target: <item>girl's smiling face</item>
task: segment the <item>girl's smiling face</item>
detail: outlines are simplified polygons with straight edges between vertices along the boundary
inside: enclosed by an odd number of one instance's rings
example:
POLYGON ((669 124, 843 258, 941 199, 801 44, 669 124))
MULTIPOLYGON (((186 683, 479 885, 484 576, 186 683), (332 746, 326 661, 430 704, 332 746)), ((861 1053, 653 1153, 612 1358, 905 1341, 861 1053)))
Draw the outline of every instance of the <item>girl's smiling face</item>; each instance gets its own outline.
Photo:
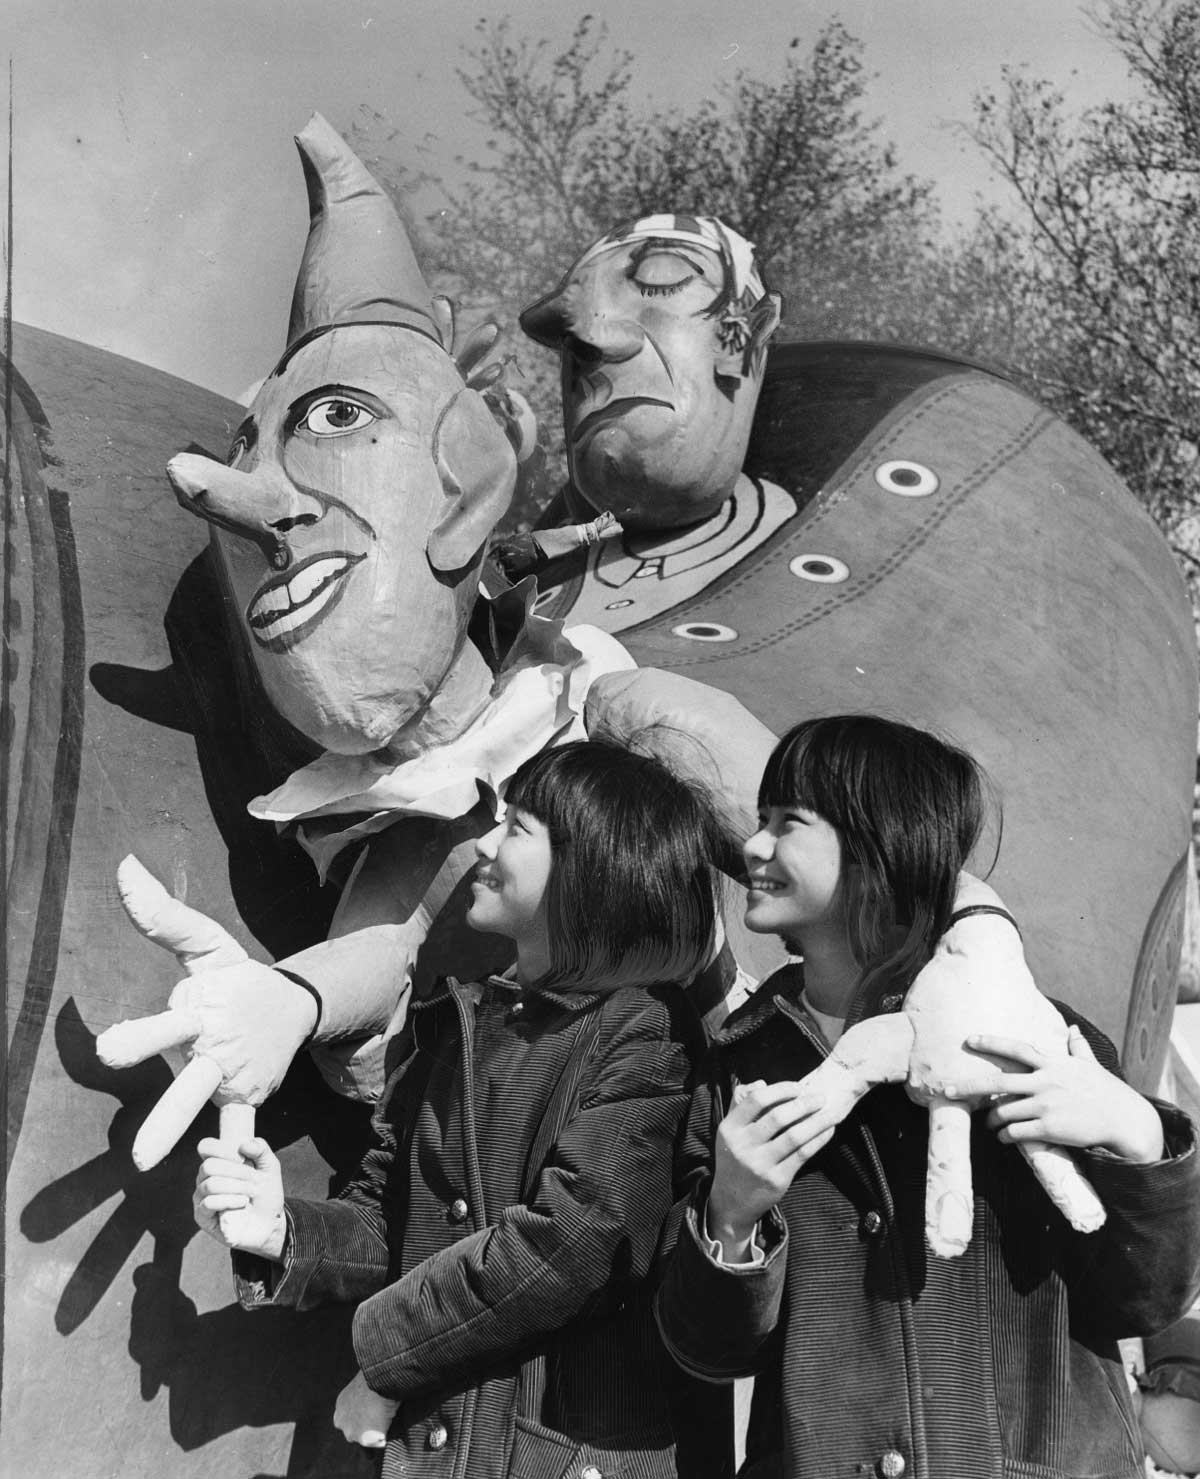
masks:
POLYGON ((546 893, 552 866, 552 851, 549 833, 545 825, 525 810, 510 806, 503 821, 476 842, 477 863, 472 888, 472 902, 466 915, 469 926, 479 931, 504 935, 517 943, 519 955, 547 949, 546 893))
POLYGON ((749 879, 745 924, 753 932, 803 936, 804 930, 836 920, 841 900, 842 850, 838 832, 829 822, 808 808, 795 804, 769 806, 760 813, 760 829, 743 844, 743 854, 749 879))

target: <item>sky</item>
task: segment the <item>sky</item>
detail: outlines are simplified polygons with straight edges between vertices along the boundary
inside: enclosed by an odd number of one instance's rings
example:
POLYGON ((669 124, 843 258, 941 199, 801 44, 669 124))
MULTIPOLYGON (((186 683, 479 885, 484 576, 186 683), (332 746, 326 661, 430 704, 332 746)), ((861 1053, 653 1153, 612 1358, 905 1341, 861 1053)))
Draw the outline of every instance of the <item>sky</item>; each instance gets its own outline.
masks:
POLYGON ((435 167, 482 143, 455 75, 478 19, 508 16, 526 33, 564 41, 587 10, 604 20, 612 41, 635 54, 635 98, 658 106, 695 104, 739 68, 774 76, 793 36, 806 45, 835 14, 864 43, 872 109, 896 144, 903 169, 935 180, 949 219, 967 216, 979 191, 992 189, 978 157, 949 125, 968 119, 974 94, 997 84, 1004 64, 1024 65, 1053 80, 1081 108, 1128 92, 1123 66, 1075 0, 679 0, 371 0, 0 0, 12 62, 14 129, 14 311, 16 319, 115 351, 230 395, 238 395, 273 363, 282 348, 291 290, 307 227, 306 197, 292 138, 314 109, 345 131, 362 107, 381 115, 435 167))

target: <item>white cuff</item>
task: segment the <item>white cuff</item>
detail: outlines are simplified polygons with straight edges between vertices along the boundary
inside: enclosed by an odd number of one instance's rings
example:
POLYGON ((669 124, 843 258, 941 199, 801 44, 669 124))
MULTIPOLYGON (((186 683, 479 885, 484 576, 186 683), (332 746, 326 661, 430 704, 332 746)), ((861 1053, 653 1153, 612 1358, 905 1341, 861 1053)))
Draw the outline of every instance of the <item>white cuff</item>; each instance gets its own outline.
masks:
POLYGON ((750 1240, 747 1257, 735 1262, 726 1259, 723 1254, 722 1244, 710 1236, 707 1220, 707 1201, 703 1214, 697 1223, 700 1239, 708 1255, 721 1266, 742 1268, 763 1266, 767 1257, 760 1243, 759 1225, 756 1224, 750 1240))

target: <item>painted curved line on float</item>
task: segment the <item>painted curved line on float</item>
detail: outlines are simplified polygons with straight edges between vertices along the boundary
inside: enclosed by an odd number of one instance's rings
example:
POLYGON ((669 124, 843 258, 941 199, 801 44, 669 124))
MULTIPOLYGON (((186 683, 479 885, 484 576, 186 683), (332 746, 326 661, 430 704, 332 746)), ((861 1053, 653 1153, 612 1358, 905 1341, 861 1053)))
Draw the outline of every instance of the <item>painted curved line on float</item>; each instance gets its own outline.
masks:
MULTIPOLYGON (((72 833, 79 782, 83 729, 84 642, 82 601, 68 496, 46 486, 40 438, 49 431, 37 399, 15 370, 9 370, 18 392, 12 403, 11 437, 28 541, 29 577, 33 609, 32 633, 26 638, 15 609, 5 611, 5 640, 16 655, 28 656, 29 670, 19 787, 4 908, 10 980, 22 982, 19 1006, 8 1043, 6 1176, 20 1134, 28 1092, 51 1000, 70 864, 72 833), (53 768, 42 758, 54 753, 53 768)), ((17 718, 10 708, 4 729, 16 741, 17 718)), ((13 776, 10 752, 8 778, 13 776)))

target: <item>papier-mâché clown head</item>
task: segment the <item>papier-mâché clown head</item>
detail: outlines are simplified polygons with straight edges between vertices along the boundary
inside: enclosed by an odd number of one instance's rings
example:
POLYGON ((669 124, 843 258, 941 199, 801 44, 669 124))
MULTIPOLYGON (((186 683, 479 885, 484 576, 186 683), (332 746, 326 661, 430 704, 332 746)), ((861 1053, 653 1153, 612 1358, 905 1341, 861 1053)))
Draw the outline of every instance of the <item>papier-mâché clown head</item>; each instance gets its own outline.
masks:
POLYGON ((488 535, 510 502, 515 479, 515 449, 482 395, 469 385, 449 352, 447 314, 426 286, 401 222, 381 188, 333 129, 318 114, 297 138, 308 189, 311 225, 294 295, 286 352, 257 394, 229 449, 228 466, 188 453, 173 458, 167 472, 181 504, 211 524, 218 561, 258 678, 271 703, 297 730, 324 749, 349 754, 370 752, 394 742, 418 722, 461 654, 488 535))
POLYGON ((696 522, 714 513, 732 492, 744 458, 765 361, 765 345, 780 320, 780 297, 766 290, 755 265, 752 245, 713 217, 663 213, 623 223, 586 249, 554 291, 521 314, 521 326, 533 340, 560 351, 568 464, 574 486, 595 509, 611 511, 629 529, 671 528, 696 522))

